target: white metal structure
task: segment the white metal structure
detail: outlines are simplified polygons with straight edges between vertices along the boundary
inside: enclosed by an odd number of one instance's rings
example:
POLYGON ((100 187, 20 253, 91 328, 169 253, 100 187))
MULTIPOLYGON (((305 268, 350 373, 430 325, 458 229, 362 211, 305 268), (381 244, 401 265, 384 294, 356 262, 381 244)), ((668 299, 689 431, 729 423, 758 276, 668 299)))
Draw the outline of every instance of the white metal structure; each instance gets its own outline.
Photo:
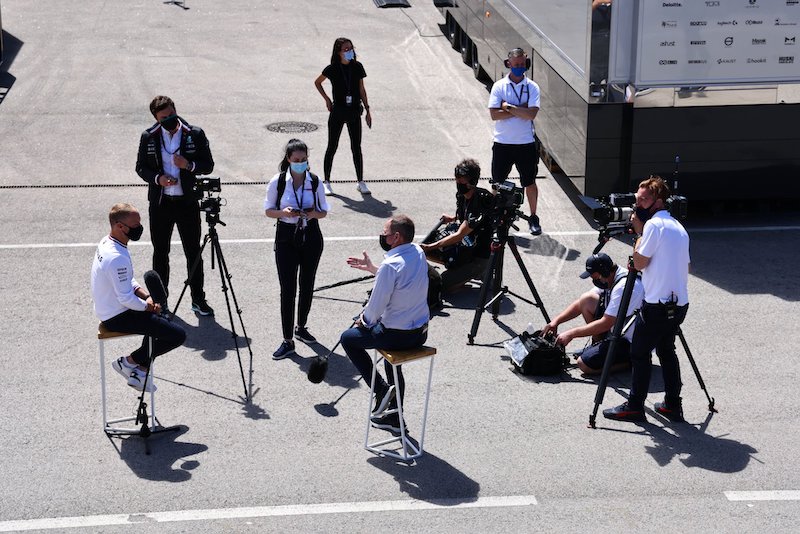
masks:
POLYGON ((369 451, 381 455, 391 457, 408 462, 423 455, 423 450, 434 359, 437 350, 433 347, 423 346, 416 349, 400 351, 381 349, 375 349, 373 353, 373 369, 371 381, 372 385, 368 399, 367 422, 365 441, 365 448, 369 451), (421 433, 418 447, 409 439, 404 421, 403 410, 399 388, 397 393, 398 397, 397 408, 386 411, 384 414, 398 413, 400 424, 400 435, 373 443, 368 442, 371 426, 372 399, 375 392, 374 387, 378 364, 383 358, 391 364, 395 384, 399 384, 397 366, 426 358, 430 359, 424 402, 424 408, 421 426, 421 433), (391 449, 383 448, 387 445, 399 441, 402 447, 402 454, 391 449))

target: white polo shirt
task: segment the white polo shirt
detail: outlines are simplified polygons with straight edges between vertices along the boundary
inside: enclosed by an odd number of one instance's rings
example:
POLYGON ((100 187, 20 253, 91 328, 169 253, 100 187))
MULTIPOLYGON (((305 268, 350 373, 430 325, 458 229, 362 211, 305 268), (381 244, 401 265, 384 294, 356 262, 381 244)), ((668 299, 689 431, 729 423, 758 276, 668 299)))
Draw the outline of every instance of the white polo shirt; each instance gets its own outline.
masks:
POLYGON ((684 227, 665 210, 659 210, 644 224, 643 235, 639 242, 637 251, 640 255, 650 258, 649 264, 642 272, 642 282, 644 286, 644 301, 652 304, 668 302, 673 294, 677 297, 678 306, 688 305, 688 273, 690 260, 689 251, 689 237, 684 227))
MULTIPOLYGON (((535 82, 525 77, 517 84, 512 81, 508 75, 493 84, 488 103, 488 108, 500 109, 503 101, 512 105, 521 107, 540 108, 540 88, 535 82)), ((505 144, 528 144, 534 142, 534 132, 533 121, 515 117, 494 121, 494 129, 493 138, 494 142, 505 144)))

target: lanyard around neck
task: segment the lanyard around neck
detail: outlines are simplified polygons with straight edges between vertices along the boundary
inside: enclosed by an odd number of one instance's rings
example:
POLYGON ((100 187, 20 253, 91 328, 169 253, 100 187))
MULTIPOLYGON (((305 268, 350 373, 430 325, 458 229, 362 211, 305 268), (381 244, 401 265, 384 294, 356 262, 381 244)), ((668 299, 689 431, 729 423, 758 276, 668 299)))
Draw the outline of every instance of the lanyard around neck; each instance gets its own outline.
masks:
POLYGON ((529 103, 530 93, 528 86, 523 79, 522 84, 518 95, 517 92, 512 82, 511 87, 512 91, 518 102, 517 106, 522 106, 522 95, 527 93, 526 106, 529 103))
POLYGON ((296 188, 294 187, 293 178, 290 172, 289 174, 290 180, 292 180, 292 190, 299 209, 302 210, 304 209, 303 206, 305 186, 305 172, 300 186, 301 192, 299 199, 298 198, 296 188))

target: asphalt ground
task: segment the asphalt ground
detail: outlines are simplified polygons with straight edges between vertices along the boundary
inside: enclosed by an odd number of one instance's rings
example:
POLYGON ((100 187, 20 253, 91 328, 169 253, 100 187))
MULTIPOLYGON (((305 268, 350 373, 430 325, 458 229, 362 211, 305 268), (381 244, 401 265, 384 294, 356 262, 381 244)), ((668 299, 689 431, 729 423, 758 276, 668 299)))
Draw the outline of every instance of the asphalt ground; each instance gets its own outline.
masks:
MULTIPOLYGON (((355 189, 346 135, 336 159, 331 214, 322 223, 326 240, 317 287, 362 276, 345 265, 346 257, 365 250, 379 260, 378 234, 383 220, 394 213, 410 213, 422 235, 454 204, 453 165, 464 156, 476 157, 489 175, 491 124, 484 109, 487 93, 441 35, 442 16, 428 3, 417 2, 411 10, 378 10, 370 1, 223 4, 190 0, 185 9, 160 2, 2 2, 5 42, 14 44, 0 79, 8 86, 0 105, 0 229, 0 283, 3 333, 0 438, 0 531, 20 529, 121 532, 240 532, 420 530, 425 531, 589 531, 671 529, 675 531, 794 532, 799 519, 796 398, 799 295, 796 282, 798 216, 761 214, 687 222, 692 241, 691 307, 683 330, 719 413, 712 414, 682 351, 686 424, 672 424, 648 410, 648 424, 634 425, 598 420, 597 430, 586 429, 598 383, 573 369, 561 377, 531 378, 515 374, 500 343, 529 323, 544 324, 541 312, 518 298, 504 299, 497 322, 485 313, 473 346, 466 343, 478 289, 454 295, 432 321, 428 343, 437 347, 424 456, 411 466, 375 456, 363 449, 367 390, 342 351, 333 354, 326 382, 314 386, 304 376, 313 355, 330 350, 359 308, 370 283, 361 282, 320 291, 315 299, 309 326, 321 345, 298 345, 299 356, 276 362, 270 356, 280 342, 278 291, 272 248, 273 224, 263 217, 264 182, 274 173, 289 135, 270 132, 264 126, 278 121, 309 121, 321 128, 301 136, 312 147, 311 166, 320 170, 326 140, 324 104, 311 85, 339 34, 352 38, 369 75, 366 81, 376 124, 364 133, 365 170, 373 195, 363 198, 355 189), (101 431, 96 328, 89 292, 89 270, 94 247, 107 230, 106 213, 113 202, 129 201, 146 211, 146 189, 133 171, 138 134, 151 123, 146 104, 156 93, 171 94, 181 114, 207 131, 223 185, 221 244, 253 353, 254 399, 246 404, 219 276, 206 253, 206 291, 217 318, 195 317, 184 300, 176 314, 189 333, 186 345, 157 361, 158 419, 181 430, 151 438, 152 455, 146 456, 141 439, 107 439, 101 431)), ((588 286, 577 277, 597 238, 568 181, 540 167, 542 237, 518 234, 519 251, 549 314, 554 315, 588 286)), ((406 365, 408 424, 417 438, 426 364, 406 365)), ((136 400, 131 390, 107 367, 111 411, 132 415, 136 400)), ((629 381, 624 372, 611 378, 603 408, 623 401, 629 381)), ((508 258, 504 280, 515 293, 530 296, 519 268, 508 258)), ((150 268, 150 244, 146 240, 130 247, 138 274, 150 268)), ((178 242, 174 243, 172 295, 180 293, 184 262, 178 242)), ((628 244, 612 240, 604 250, 620 262, 631 252, 628 244)), ((663 390, 656 364, 648 409, 663 390)), ((123 355, 136 341, 108 344, 110 355, 123 355)), ((246 371, 250 354, 241 350, 246 371)))

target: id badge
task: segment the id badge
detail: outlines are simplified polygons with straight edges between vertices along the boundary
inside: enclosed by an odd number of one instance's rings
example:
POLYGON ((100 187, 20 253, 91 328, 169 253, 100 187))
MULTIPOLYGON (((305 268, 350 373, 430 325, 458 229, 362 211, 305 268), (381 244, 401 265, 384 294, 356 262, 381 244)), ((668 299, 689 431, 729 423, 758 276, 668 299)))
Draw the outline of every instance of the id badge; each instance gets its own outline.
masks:
POLYGON ((353 99, 352 95, 346 95, 345 101, 348 106, 352 105, 353 101, 353 99))

